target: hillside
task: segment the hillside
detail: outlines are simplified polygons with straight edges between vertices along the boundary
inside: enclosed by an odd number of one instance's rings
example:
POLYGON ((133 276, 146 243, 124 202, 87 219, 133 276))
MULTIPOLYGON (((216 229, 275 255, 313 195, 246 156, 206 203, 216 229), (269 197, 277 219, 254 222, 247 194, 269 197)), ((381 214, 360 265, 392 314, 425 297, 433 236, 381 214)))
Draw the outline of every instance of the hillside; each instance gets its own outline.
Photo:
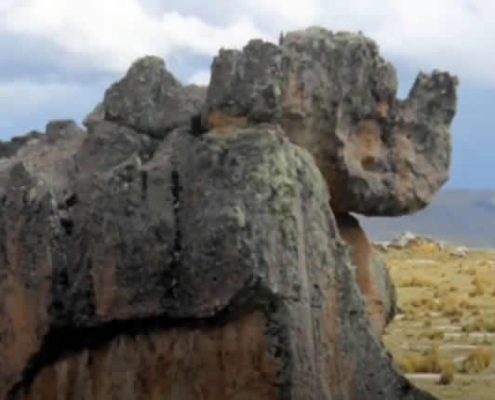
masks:
POLYGON ((430 235, 439 240, 443 240, 449 243, 479 248, 495 248, 495 191, 474 191, 454 189, 440 191, 432 203, 425 209, 412 215, 392 218, 371 218, 359 217, 365 230, 373 240, 389 240, 402 231, 407 230, 424 235, 430 235))

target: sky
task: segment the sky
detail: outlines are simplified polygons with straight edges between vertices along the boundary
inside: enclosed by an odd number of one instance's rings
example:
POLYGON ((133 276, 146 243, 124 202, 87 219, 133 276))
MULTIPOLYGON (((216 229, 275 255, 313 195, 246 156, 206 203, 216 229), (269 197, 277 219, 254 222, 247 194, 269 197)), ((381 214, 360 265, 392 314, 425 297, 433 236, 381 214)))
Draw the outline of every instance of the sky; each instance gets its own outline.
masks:
POLYGON ((495 23, 495 0, 349 0, 336 2, 324 0, 208 0, 58 0, 0 0, 0 139, 6 140, 34 129, 42 131, 50 119, 66 118, 80 121, 103 98, 104 90, 112 83, 121 78, 135 59, 147 54, 158 55, 165 60, 167 68, 183 83, 208 84, 211 61, 221 47, 241 49, 252 37, 277 42, 279 33, 315 25, 319 25, 331 30, 361 31, 379 43, 382 56, 393 63, 398 71, 401 97, 406 97, 418 71, 430 72, 434 69, 446 70, 458 76, 460 81, 458 111, 452 127, 454 151, 451 178, 445 187, 495 190, 495 119, 492 114, 495 103, 495 23))

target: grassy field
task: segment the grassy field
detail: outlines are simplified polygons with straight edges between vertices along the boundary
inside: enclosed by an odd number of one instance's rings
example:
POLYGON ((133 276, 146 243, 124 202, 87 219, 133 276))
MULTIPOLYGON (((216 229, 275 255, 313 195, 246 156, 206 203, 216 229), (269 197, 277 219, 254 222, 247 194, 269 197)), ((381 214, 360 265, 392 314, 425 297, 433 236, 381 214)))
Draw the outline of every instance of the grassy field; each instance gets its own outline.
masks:
POLYGON ((494 357, 495 343, 495 251, 472 251, 464 258, 451 256, 449 249, 441 250, 433 243, 423 243, 412 248, 400 250, 390 249, 386 252, 387 262, 398 291, 399 305, 403 312, 388 326, 383 341, 392 354, 396 363, 416 385, 432 393, 443 400, 491 400, 495 399, 495 361, 494 357))

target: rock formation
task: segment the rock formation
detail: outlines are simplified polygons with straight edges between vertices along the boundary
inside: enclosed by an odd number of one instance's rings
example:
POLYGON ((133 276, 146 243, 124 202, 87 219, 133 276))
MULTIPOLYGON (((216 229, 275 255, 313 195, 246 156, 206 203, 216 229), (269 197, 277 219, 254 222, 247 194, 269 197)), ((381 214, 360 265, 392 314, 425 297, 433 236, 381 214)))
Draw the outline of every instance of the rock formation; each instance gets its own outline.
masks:
POLYGON ((139 132, 144 132, 150 135, 159 136, 164 136, 176 128, 189 123, 192 115, 197 113, 203 104, 207 89, 194 85, 184 86, 174 78, 172 74, 166 70, 163 60, 152 56, 148 56, 140 59, 131 66, 126 76, 106 90, 103 106, 105 119, 116 122, 125 126, 131 127, 139 132))
POLYGON ((181 86, 156 56, 136 60, 125 77, 107 90, 103 101, 85 120, 86 132, 70 121, 52 121, 43 135, 35 134, 1 148, 8 149, 0 155, 0 316, 0 400, 105 399, 271 399, 282 400, 434 399, 409 383, 386 354, 371 321, 380 331, 395 313, 395 293, 386 269, 374 256, 365 234, 348 212, 394 215, 422 208, 447 177, 450 153, 448 127, 455 111, 455 79, 446 74, 421 75, 407 102, 395 100, 395 70, 378 57, 375 43, 363 36, 313 29, 285 34, 280 46, 253 40, 242 52, 223 50, 215 60, 205 103, 205 88, 181 86))
POLYGON ((380 337, 389 322, 393 319, 397 312, 396 291, 387 268, 382 258, 374 251, 372 246, 365 233, 361 227, 358 220, 349 214, 336 214, 336 222, 340 236, 351 246, 351 259, 356 269, 356 279, 358 286, 366 301, 368 311, 374 326, 375 333, 380 337))
POLYGON ((354 212, 370 216, 397 216, 411 213, 425 207, 448 178, 451 157, 450 126, 456 111, 457 101, 456 95, 457 79, 446 73, 419 74, 407 100, 397 100, 397 76, 393 66, 381 58, 376 43, 363 35, 343 32, 333 33, 321 28, 311 28, 307 30, 287 33, 280 46, 258 40, 251 41, 242 51, 224 50, 214 59, 211 80, 203 113, 203 124, 209 129, 232 125, 239 126, 262 122, 275 122, 281 125, 291 141, 309 150, 314 157, 329 186, 333 211, 337 213, 354 212))

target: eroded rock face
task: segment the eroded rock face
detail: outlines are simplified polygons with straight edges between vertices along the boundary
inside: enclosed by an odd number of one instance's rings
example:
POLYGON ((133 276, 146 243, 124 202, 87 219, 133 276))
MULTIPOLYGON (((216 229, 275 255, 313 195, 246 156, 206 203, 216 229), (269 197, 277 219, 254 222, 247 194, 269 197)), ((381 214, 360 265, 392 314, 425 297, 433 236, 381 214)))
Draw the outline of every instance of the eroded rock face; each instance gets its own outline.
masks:
MULTIPOLYGON (((191 116, 198 113, 205 99, 206 89, 195 85, 184 86, 166 69, 163 59, 153 56, 146 56, 135 61, 124 78, 106 90, 103 103, 104 113, 104 118, 132 128, 138 131, 162 137, 176 128, 189 125, 191 116)), ((91 125, 93 119, 101 119, 102 110, 96 110, 86 118, 91 125)))
POLYGON ((340 240, 324 180, 308 151, 292 145, 277 125, 261 125, 254 128, 232 129, 227 136, 216 132, 197 137, 179 129, 160 142, 130 128, 105 120, 90 127, 89 133, 68 129, 46 134, 33 145, 21 147, 13 157, 0 160, 0 184, 2 204, 0 220, 0 310, 0 399, 69 399, 230 399, 434 399, 411 385, 394 366, 373 334, 348 258, 347 248, 340 240))
POLYGON ((137 334, 123 334, 95 348, 85 349, 74 355, 70 355, 43 369, 34 379, 29 394, 17 396, 21 399, 66 399, 105 400, 113 398, 124 400, 139 400, 160 399, 175 400, 220 399, 279 399, 279 367, 265 332, 268 323, 262 312, 256 312, 221 325, 189 327, 173 327, 164 332, 142 330, 137 334))
POLYGON ((456 111, 457 97, 457 79, 447 73, 435 71, 431 74, 419 74, 407 100, 397 100, 397 75, 393 66, 380 57, 377 44, 363 35, 343 32, 333 33, 318 27, 287 34, 279 46, 253 39, 242 51, 224 50, 213 61, 211 82, 208 89, 207 104, 203 111, 203 124, 206 129, 234 126, 241 127, 262 122, 280 123, 291 141, 309 150, 324 176, 331 192, 332 209, 337 213, 355 212, 370 216, 394 216, 412 213, 425 207, 448 178, 451 158, 451 142, 449 130, 456 111))
POLYGON ((356 218, 349 214, 336 214, 336 221, 339 232, 341 236, 350 247, 351 251, 351 259, 356 269, 356 278, 359 289, 365 298, 368 312, 373 325, 375 334, 380 337, 388 323, 392 321, 397 311, 397 305, 396 290, 389 273, 384 260, 374 251, 372 246, 361 226, 356 218))

